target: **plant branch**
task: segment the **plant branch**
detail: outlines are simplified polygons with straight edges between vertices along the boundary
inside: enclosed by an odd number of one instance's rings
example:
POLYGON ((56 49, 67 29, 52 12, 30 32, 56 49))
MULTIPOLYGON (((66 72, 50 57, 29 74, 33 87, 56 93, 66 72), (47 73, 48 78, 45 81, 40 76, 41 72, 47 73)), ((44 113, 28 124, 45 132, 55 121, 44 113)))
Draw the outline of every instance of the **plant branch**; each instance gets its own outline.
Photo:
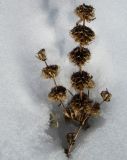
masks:
MULTIPOLYGON (((82 123, 78 129, 74 137, 74 141, 76 141, 76 139, 77 139, 79 134, 85 123, 89 117, 89 115, 86 115, 86 116, 82 123)), ((72 142, 68 147, 68 151, 67 155, 69 158, 70 154, 70 153, 74 144, 72 142)))

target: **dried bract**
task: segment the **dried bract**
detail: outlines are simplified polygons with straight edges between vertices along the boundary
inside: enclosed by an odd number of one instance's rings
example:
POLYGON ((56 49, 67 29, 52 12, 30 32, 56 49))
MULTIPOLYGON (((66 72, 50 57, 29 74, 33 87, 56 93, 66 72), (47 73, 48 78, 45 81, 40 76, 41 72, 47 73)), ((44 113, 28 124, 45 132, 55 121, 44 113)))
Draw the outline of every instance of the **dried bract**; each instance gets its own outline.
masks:
POLYGON ((91 56, 90 52, 87 48, 81 47, 76 47, 76 48, 72 50, 69 54, 69 57, 70 61, 79 66, 81 66, 85 64, 85 61, 86 63, 89 59, 90 61, 90 56, 91 56))
POLYGON ((101 94, 101 95, 103 99, 103 101, 109 102, 111 100, 112 94, 108 92, 107 88, 106 91, 102 91, 101 94))
POLYGON ((42 61, 46 61, 47 57, 46 59, 45 49, 41 49, 37 54, 37 56, 36 56, 38 59, 42 61))
POLYGON ((76 15, 79 16, 82 21, 86 21, 85 20, 89 22, 95 19, 95 14, 94 9, 91 5, 87 5, 83 4, 83 5, 78 6, 75 10, 76 15))
POLYGON ((86 86, 86 88, 90 89, 95 87, 95 84, 93 80, 91 80, 93 79, 89 80, 86 86))
POLYGON ((72 145, 70 144, 74 145, 75 141, 74 139, 75 137, 75 133, 68 133, 66 136, 68 144, 69 144, 72 145))
POLYGON ((51 112, 50 115, 50 127, 54 128, 58 128, 59 127, 59 123, 58 122, 56 113, 51 112))
POLYGON ((72 77, 71 75, 72 86, 77 90, 83 90, 84 88, 88 88, 93 87, 93 83, 91 82, 92 78, 92 76, 90 76, 87 72, 83 71, 79 72, 81 71, 73 73, 72 77))
POLYGON ((100 104, 96 102, 93 106, 91 112, 91 116, 92 116, 96 117, 100 115, 100 104))
POLYGON ((53 78, 57 76, 58 75, 58 71, 59 69, 58 65, 52 65, 48 66, 44 68, 43 68, 42 72, 44 76, 46 79, 51 78, 53 78))
POLYGON ((89 27, 82 25, 78 25, 74 27, 71 31, 72 32, 70 32, 75 41, 80 43, 80 45, 85 46, 83 45, 87 45, 95 38, 95 34, 89 27))
POLYGON ((61 86, 59 86, 52 88, 51 91, 48 96, 51 100, 56 101, 64 101, 66 99, 66 95, 67 91, 65 87, 61 86))

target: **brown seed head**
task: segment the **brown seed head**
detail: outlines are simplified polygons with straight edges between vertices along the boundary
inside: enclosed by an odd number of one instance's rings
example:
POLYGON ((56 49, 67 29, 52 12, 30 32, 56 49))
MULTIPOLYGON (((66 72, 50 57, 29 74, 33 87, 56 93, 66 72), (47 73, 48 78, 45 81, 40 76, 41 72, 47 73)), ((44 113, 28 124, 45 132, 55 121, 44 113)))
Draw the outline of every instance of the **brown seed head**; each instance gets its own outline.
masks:
POLYGON ((48 58, 46 58, 45 49, 41 49, 37 54, 37 56, 36 56, 39 60, 44 61, 48 58))
POLYGON ((76 15, 79 16, 82 21, 86 20, 87 21, 89 22, 95 19, 95 14, 94 9, 91 5, 87 5, 83 4, 83 5, 78 6, 75 10, 76 15))
POLYGON ((85 88, 89 88, 93 86, 93 83, 91 82, 92 80, 92 76, 91 76, 86 72, 84 71, 80 72, 81 71, 73 73, 72 77, 71 75, 72 86, 77 90, 83 90, 85 88))
POLYGON ((90 56, 90 52, 87 48, 81 47, 76 47, 76 48, 72 50, 69 54, 69 57, 70 61, 79 66, 81 66, 85 64, 85 62, 87 62, 90 58, 91 54, 90 56))
POLYGON ((58 65, 52 65, 48 66, 44 68, 43 68, 42 72, 44 76, 46 79, 51 78, 53 78, 57 76, 58 75, 58 71, 59 69, 58 65))
POLYGON ((86 114, 86 109, 88 106, 92 107, 92 102, 84 92, 82 95, 82 99, 80 98, 80 94, 78 94, 74 95, 70 102, 69 103, 69 107, 67 108, 66 109, 64 113, 65 117, 66 117, 73 120, 80 122, 82 122, 85 117, 84 117, 85 115, 83 114, 86 114))
POLYGON ((48 96, 51 100, 56 101, 64 101, 66 99, 66 95, 67 91, 65 87, 61 86, 59 86, 52 88, 51 91, 48 96))
POLYGON ((95 34, 89 27, 81 25, 78 25, 74 27, 70 32, 70 33, 74 39, 75 41, 80 43, 80 45, 85 46, 83 45, 87 45, 95 38, 95 34))
POLYGON ((103 101, 109 102, 111 100, 112 94, 108 92, 107 88, 106 91, 102 91, 101 94, 101 95, 103 99, 103 101))
POLYGON ((83 93, 82 95, 82 99, 81 100, 80 94, 77 94, 73 96, 70 102, 70 105, 69 106, 74 110, 78 108, 80 110, 85 107, 88 102, 90 101, 87 94, 83 93))

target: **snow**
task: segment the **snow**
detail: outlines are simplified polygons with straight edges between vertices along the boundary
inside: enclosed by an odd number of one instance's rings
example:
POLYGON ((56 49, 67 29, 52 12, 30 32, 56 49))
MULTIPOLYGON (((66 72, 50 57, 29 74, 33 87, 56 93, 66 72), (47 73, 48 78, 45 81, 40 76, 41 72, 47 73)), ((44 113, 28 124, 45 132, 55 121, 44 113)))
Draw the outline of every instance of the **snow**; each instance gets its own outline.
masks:
POLYGON ((84 1, 82 0, 76 1, 70 0, 21 0, 0 0, 0 47, 1 51, 0 56, 0 76, 0 135, 0 160, 41 160, 45 159, 50 160, 67 159, 64 155, 57 129, 48 129, 49 119, 49 115, 52 105, 47 98, 48 93, 53 84, 49 81, 43 80, 41 76, 41 69, 44 65, 35 58, 35 55, 39 49, 46 48, 49 61, 48 62, 53 64, 57 63, 61 66, 61 70, 58 82, 71 88, 69 82, 69 75, 77 68, 68 62, 67 53, 73 49, 77 45, 69 35, 69 31, 74 25, 77 19, 72 10, 79 4, 86 2, 93 5, 96 9, 96 20, 88 25, 92 27, 96 34, 96 40, 89 46, 92 53, 92 58, 85 68, 88 71, 93 75, 96 82, 96 88, 91 96, 95 99, 100 100, 99 96, 99 92, 107 87, 112 92, 113 96, 112 101, 108 104, 104 104, 102 108, 102 117, 96 120, 87 132, 82 133, 77 145, 72 155, 72 160, 108 160, 118 160, 127 158, 127 139, 126 137, 127 127, 126 123, 127 117, 126 97, 127 93, 126 89, 127 83, 127 61, 126 63, 127 55, 126 53, 127 49, 126 40, 127 42, 127 21, 126 17, 127 13, 127 4, 126 0, 88 0, 84 1))

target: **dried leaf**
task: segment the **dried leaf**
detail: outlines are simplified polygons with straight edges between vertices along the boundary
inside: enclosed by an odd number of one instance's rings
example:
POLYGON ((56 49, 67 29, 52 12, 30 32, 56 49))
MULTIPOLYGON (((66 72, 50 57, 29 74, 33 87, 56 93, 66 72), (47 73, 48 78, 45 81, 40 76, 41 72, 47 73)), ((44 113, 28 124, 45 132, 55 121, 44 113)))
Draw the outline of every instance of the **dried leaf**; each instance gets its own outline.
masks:
POLYGON ((56 114, 52 112, 50 114, 50 126, 53 128, 58 128, 59 126, 59 125, 56 114))

